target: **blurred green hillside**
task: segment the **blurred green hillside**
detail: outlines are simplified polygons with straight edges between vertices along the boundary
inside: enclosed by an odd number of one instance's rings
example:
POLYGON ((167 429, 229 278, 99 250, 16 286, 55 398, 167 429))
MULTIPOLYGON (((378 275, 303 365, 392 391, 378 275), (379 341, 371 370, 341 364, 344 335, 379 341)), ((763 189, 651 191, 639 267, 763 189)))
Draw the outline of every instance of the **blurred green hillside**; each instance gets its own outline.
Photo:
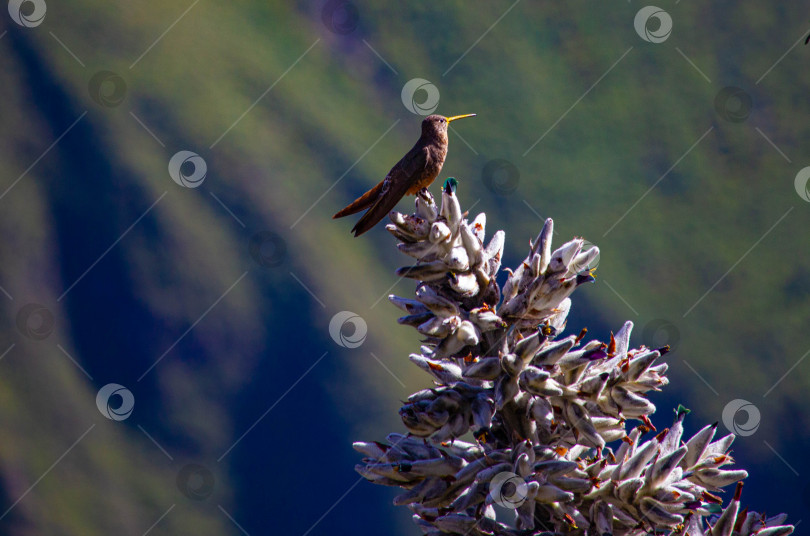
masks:
POLYGON ((796 3, 661 2, 673 22, 672 34, 660 44, 643 40, 632 24, 642 2, 375 3, 371 2, 76 2, 49 2, 43 23, 27 29, 0 13, 0 282, 4 331, 0 332, 0 469, 2 534, 417 534, 405 510, 391 506, 392 495, 358 480, 351 442, 403 430, 396 413, 402 399, 429 382, 406 358, 419 344, 383 296, 412 293, 413 282, 396 280, 392 270, 407 263, 382 226, 356 240, 349 233, 352 222, 330 216, 379 180, 417 139, 421 118, 403 105, 402 88, 412 78, 426 78, 441 92, 437 114, 477 113, 479 117, 454 124, 443 176, 457 176, 463 206, 487 212, 489 231, 507 230, 506 267, 518 264, 545 217, 555 218, 557 244, 580 235, 602 249, 597 283, 576 293, 569 328, 602 338, 632 319, 637 342, 672 345, 670 387, 656 398, 658 428, 667 426, 678 402, 692 409, 689 427, 721 420, 727 402, 744 398, 761 410, 759 430, 735 442, 735 457, 751 474, 744 496, 752 509, 789 512, 795 523, 810 506, 804 445, 810 441, 808 334, 810 311, 810 206, 794 190, 794 176, 810 162, 803 140, 808 139, 807 12, 796 3), (329 320, 339 311, 353 311, 368 324, 368 337, 360 348, 342 348, 329 337, 329 320), (122 422, 105 418, 95 406, 97 390, 109 383, 122 384, 135 396, 134 413, 122 422), (182 149, 202 156, 208 172, 199 188, 183 188, 169 177, 169 160, 182 149), (27 315, 29 302, 42 305, 54 318, 27 315), (741 90, 725 99, 728 86, 741 90))

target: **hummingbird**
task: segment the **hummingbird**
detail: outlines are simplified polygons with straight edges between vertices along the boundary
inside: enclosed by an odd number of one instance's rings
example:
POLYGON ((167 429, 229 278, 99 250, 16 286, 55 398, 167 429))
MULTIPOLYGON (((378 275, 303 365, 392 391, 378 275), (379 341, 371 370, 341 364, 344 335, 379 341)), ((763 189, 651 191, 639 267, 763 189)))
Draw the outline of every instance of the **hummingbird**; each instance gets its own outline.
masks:
POLYGON ((350 204, 335 214, 332 218, 339 218, 368 209, 352 229, 355 237, 359 236, 369 230, 385 217, 406 194, 413 195, 431 185, 442 169, 448 149, 448 125, 453 121, 463 118, 475 116, 477 114, 467 114, 448 117, 434 114, 428 116, 422 121, 421 136, 411 150, 397 162, 382 181, 350 204))

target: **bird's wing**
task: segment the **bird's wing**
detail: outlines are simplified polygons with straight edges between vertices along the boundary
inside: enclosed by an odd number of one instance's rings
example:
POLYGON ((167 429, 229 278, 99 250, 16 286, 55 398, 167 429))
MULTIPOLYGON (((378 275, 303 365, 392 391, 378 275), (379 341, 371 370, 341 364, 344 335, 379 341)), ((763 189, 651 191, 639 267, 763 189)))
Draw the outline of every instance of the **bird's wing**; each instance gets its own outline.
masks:
POLYGON ((382 182, 382 187, 375 203, 359 220, 352 230, 355 236, 359 236, 373 227, 386 216, 406 193, 412 184, 412 180, 426 168, 430 157, 429 149, 425 147, 415 147, 394 166, 382 182))

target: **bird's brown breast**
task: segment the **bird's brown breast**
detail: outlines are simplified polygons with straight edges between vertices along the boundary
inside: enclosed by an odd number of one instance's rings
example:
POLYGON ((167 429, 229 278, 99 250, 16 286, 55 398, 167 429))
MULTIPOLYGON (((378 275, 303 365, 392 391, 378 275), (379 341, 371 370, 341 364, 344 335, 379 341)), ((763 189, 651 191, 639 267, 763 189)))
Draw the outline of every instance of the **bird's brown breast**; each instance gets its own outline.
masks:
POLYGON ((412 184, 408 189, 407 194, 412 195, 416 193, 423 188, 426 188, 432 184, 441 171, 447 154, 447 144, 433 144, 428 146, 429 150, 429 157, 425 167, 421 172, 416 175, 412 184))

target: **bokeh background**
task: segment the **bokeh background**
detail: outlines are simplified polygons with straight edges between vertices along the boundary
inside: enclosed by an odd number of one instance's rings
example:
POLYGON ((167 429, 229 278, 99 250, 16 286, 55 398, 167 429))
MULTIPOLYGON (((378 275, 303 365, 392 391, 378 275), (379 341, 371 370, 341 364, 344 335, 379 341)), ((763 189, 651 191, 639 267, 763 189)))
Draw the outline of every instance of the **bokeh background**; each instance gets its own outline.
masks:
POLYGON ((352 220, 332 221, 330 215, 381 179, 416 139, 435 92, 441 115, 476 112, 479 117, 454 123, 443 177, 457 176, 462 205, 488 214, 489 229, 507 231, 506 266, 517 266, 545 217, 555 218, 557 243, 580 235, 602 249, 596 284, 577 291, 568 329, 604 339, 630 319, 636 343, 672 345, 669 388, 654 397, 658 429, 668 425, 679 402, 693 410, 687 421, 687 435, 714 420, 740 431, 733 455, 750 473, 743 499, 753 510, 789 513, 794 524, 808 511, 810 347, 810 206, 805 175, 810 86, 807 7, 797 2, 659 1, 634 24, 644 2, 587 2, 277 2, 15 1, 0 16, 0 315, 0 534, 52 534, 417 534, 405 509, 392 507, 394 492, 358 480, 351 441, 379 439, 403 428, 396 414, 401 400, 430 382, 406 357, 419 341, 384 297, 391 291, 410 296, 414 282, 396 280, 392 270, 407 263, 382 225, 358 240, 349 235, 352 220), (342 347, 329 335, 329 322, 340 311, 352 311, 368 328, 359 347, 342 347), (97 392, 109 383, 120 384, 108 405, 97 406, 97 392), (169 170, 171 158, 182 150, 198 156, 169 170), (723 409, 738 399, 750 404, 724 420, 723 409), (419 90, 403 96, 405 84, 419 77, 419 90), (195 181, 189 188, 174 181, 172 175, 195 181))

